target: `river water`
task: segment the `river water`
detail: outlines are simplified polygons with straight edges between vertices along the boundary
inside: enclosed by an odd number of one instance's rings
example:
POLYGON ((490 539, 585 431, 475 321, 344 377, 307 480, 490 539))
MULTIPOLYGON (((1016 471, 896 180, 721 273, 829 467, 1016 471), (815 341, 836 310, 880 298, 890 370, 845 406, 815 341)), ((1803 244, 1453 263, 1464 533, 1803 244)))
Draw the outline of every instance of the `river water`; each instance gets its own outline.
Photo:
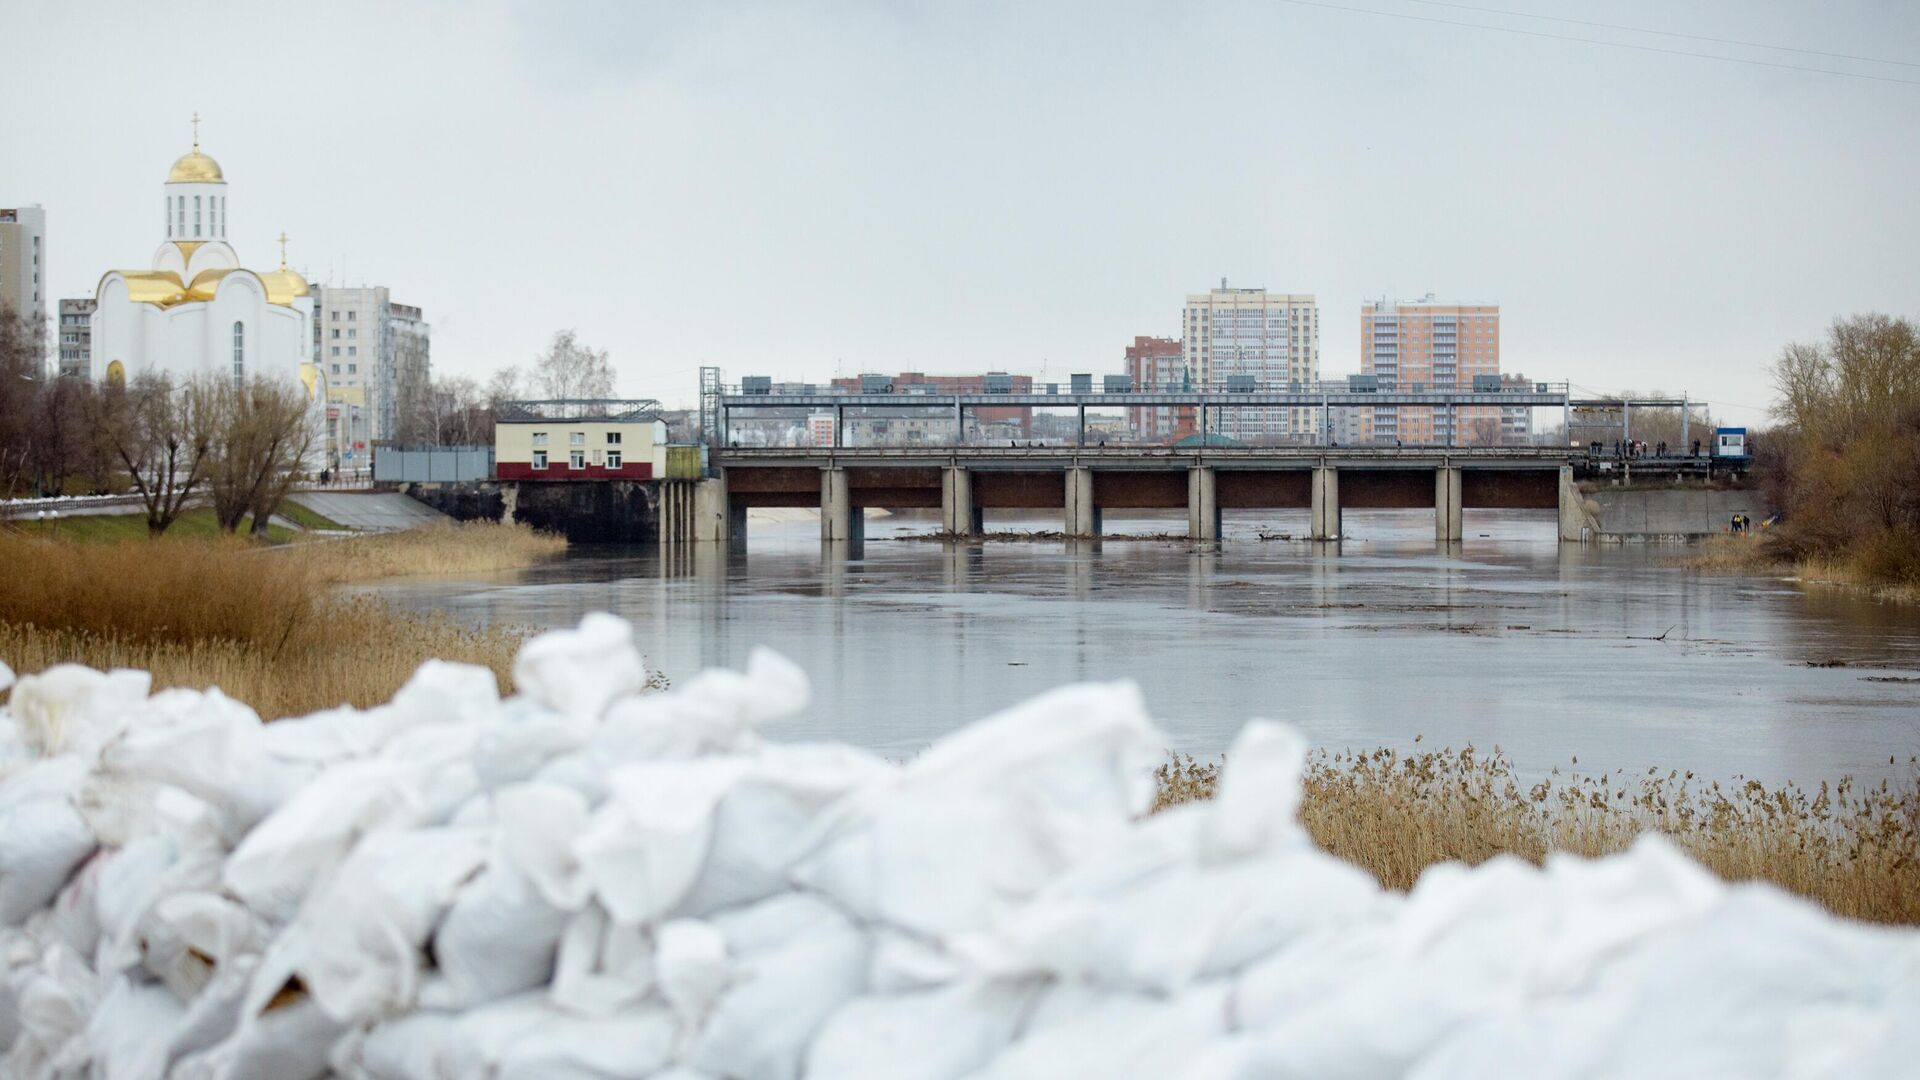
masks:
MULTIPOLYGON (((1016 542, 954 547, 899 538, 937 526, 924 517, 873 518, 861 558, 823 559, 814 519, 753 522, 744 554, 702 548, 665 562, 653 551, 576 549, 564 560, 514 573, 386 583, 372 590, 409 609, 446 611, 458 618, 546 627, 573 624, 587 611, 608 610, 633 621, 650 665, 680 680, 709 665, 741 666, 753 645, 767 645, 800 663, 814 679, 814 702, 771 735, 843 740, 905 758, 960 724, 1070 680, 1134 679, 1175 749, 1217 755, 1250 716, 1291 720, 1325 748, 1465 746, 1504 749, 1523 772, 1670 769, 1775 781, 1904 778, 1920 745, 1920 610, 1766 579, 1702 574, 1674 566, 1686 549, 1659 545, 1560 547, 1551 514, 1469 510, 1464 543, 1449 550, 1431 541, 1431 511, 1349 512, 1346 541, 1333 550, 1272 537, 1306 532, 1304 511, 1231 516, 1219 550, 1197 553, 1183 541, 1016 542)), ((1183 532, 1185 516, 1106 522, 1108 532, 1183 532)), ((988 529, 1058 529, 1051 517, 989 518, 988 529)))

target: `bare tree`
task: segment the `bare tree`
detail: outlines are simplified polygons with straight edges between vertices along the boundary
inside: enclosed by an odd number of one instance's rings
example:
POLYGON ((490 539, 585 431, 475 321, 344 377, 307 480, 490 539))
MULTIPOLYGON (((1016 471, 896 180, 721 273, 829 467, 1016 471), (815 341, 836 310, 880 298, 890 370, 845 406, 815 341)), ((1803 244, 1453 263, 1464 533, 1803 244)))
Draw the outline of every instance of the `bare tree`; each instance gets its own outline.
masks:
POLYGON ((128 386, 111 385, 89 398, 91 427, 128 473, 134 489, 144 502, 150 537, 164 534, 204 481, 220 415, 219 388, 212 378, 199 378, 176 387, 158 375, 140 375, 128 386))
POLYGON ((252 532, 264 535, 267 522, 298 474, 312 439, 305 389, 293 382, 257 377, 247 383, 223 383, 214 391, 217 415, 213 449, 208 470, 209 486, 217 524, 222 531, 234 533, 248 514, 254 515, 252 532))
POLYGON ((40 430, 35 413, 45 380, 44 350, 45 332, 44 322, 41 318, 24 316, 5 305, 0 305, 0 495, 17 493, 31 472, 40 430))
POLYGON ((534 382, 542 396, 555 399, 587 399, 612 397, 614 389, 614 373, 605 350, 596 350, 579 342, 573 330, 557 331, 547 351, 536 359, 534 382))
POLYGON ((488 407, 497 415, 505 402, 526 397, 527 388, 524 374, 518 366, 509 366, 495 372, 489 379, 484 392, 488 407))

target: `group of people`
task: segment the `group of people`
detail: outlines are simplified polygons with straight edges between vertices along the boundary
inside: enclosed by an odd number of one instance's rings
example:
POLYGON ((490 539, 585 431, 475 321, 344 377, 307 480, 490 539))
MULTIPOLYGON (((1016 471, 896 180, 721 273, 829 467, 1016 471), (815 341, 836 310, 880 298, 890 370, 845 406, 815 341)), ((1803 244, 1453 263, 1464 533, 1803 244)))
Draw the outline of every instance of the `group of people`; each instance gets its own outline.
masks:
MULTIPOLYGON (((1634 458, 1647 456, 1649 452, 1649 444, 1644 441, 1616 441, 1612 445, 1612 456, 1618 458, 1634 458)), ((1668 456, 1669 444, 1663 440, 1652 444, 1652 456, 1664 458, 1668 456)), ((1591 456, 1597 457, 1605 456, 1606 446, 1601 440, 1593 440, 1589 446, 1591 456)), ((1691 443, 1691 456, 1698 457, 1702 446, 1701 441, 1696 439, 1691 443)))

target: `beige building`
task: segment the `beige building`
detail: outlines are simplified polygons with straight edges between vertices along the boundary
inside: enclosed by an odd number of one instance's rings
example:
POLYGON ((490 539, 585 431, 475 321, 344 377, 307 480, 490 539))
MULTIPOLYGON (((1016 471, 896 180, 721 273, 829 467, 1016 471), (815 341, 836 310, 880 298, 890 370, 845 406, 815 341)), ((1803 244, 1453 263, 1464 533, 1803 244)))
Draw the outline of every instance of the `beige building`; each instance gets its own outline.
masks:
MULTIPOLYGON (((1422 390, 1472 390, 1475 377, 1500 375, 1500 307, 1493 303, 1442 304, 1430 294, 1421 300, 1366 303, 1361 310, 1361 374, 1375 376, 1381 389, 1422 390)), ((1361 440, 1375 444, 1438 445, 1491 445, 1502 441, 1502 409, 1464 407, 1452 411, 1422 406, 1385 406, 1362 410, 1361 440)))
POLYGON ((47 316, 46 290, 44 283, 46 272, 46 226, 44 209, 37 205, 16 208, 0 208, 0 308, 8 308, 25 317, 43 319, 47 316))
POLYGON ((98 303, 92 298, 66 298, 58 302, 59 317, 55 333, 59 375, 86 378, 89 373, 91 345, 91 319, 98 303))
POLYGON ((502 480, 572 480, 651 479, 664 477, 666 466, 667 424, 656 417, 585 417, 562 419, 519 417, 495 422, 495 477, 502 480))
MULTIPOLYGON (((1308 294, 1271 293, 1263 288, 1229 288, 1223 278, 1220 288, 1188 297, 1182 317, 1182 358, 1194 386, 1214 391, 1241 389, 1285 390, 1294 384, 1308 388, 1320 378, 1319 326, 1315 296, 1308 294)), ((1315 435, 1317 418, 1313 409, 1218 409, 1213 431, 1243 441, 1284 441, 1315 435)))
POLYGON ((326 374, 333 421, 328 439, 345 464, 345 453, 359 446, 355 461, 364 465, 364 447, 375 442, 404 441, 408 418, 416 415, 430 386, 430 329, 418 307, 392 302, 387 287, 315 287, 312 291, 315 299, 314 358, 326 374))

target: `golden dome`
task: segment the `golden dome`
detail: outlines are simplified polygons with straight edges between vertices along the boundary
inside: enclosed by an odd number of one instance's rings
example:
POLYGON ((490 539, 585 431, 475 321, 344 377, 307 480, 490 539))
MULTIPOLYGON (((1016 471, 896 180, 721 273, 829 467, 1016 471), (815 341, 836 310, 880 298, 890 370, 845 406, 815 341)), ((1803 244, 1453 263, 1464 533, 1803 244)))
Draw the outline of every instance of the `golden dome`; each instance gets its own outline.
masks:
POLYGON ((285 306, 289 305, 295 298, 310 295, 309 283, 296 271, 282 265, 279 269, 258 274, 265 286, 269 303, 285 306))
POLYGON ((167 183, 225 183, 220 166, 215 160, 199 151, 196 144, 195 149, 176 160, 169 173, 167 183))

